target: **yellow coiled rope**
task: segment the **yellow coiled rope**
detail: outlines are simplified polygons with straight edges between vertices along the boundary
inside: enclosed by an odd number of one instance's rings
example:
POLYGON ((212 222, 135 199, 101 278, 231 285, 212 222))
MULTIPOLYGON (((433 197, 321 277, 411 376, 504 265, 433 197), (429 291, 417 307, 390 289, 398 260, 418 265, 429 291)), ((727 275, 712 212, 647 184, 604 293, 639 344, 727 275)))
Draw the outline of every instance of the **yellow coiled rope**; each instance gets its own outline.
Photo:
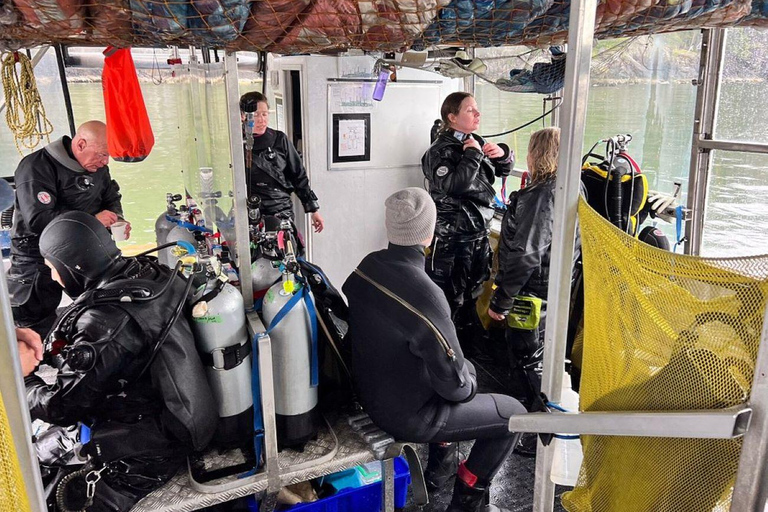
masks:
POLYGON ((34 149, 45 138, 50 143, 49 135, 53 132, 53 126, 46 116, 44 106, 40 97, 33 71, 33 67, 30 60, 25 54, 17 52, 8 52, 2 58, 2 65, 1 72, 4 96, 6 101, 6 121, 14 136, 17 149, 23 156, 22 146, 29 150, 34 149), (20 65, 20 73, 16 66, 17 61, 20 65))

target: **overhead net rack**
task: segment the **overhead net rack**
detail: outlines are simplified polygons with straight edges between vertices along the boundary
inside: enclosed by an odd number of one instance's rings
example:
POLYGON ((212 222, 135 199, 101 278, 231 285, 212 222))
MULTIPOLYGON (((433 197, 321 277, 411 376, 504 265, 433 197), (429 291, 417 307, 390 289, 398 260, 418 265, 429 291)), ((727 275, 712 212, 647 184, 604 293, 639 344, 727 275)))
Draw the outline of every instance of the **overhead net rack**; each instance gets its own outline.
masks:
MULTIPOLYGON (((374 1, 334 0, 0 0, 0 49, 16 49, 42 44, 141 46, 193 45, 232 50, 263 50, 282 54, 339 52, 351 49, 382 51, 431 48, 436 46, 487 47, 519 44, 545 46, 566 42, 570 2, 561 0, 383 0, 374 1)), ((600 0, 597 7, 596 37, 611 38, 710 27, 741 25, 768 26, 768 0, 600 0)))

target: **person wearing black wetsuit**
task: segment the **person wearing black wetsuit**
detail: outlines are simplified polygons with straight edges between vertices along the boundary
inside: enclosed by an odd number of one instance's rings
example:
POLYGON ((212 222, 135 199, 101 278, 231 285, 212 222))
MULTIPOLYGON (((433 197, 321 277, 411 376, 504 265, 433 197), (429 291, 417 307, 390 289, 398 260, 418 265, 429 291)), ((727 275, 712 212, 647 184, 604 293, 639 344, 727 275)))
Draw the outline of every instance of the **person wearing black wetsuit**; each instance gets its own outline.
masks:
POLYGON ((269 109, 267 98, 259 92, 249 92, 240 97, 241 116, 253 123, 251 133, 245 133, 246 143, 246 181, 248 197, 257 196, 260 200, 261 214, 294 220, 294 215, 291 194, 295 193, 301 201, 306 213, 310 214, 313 226, 316 232, 322 231, 325 223, 319 211, 318 198, 312 190, 304 167, 299 154, 285 133, 268 127, 269 109))
POLYGON ((468 353, 472 347, 468 342, 473 338, 473 327, 478 325, 474 302, 482 290, 482 284, 490 278, 492 257, 489 238, 491 220, 494 214, 495 178, 509 175, 514 164, 514 155, 506 145, 487 142, 474 132, 479 128, 480 114, 474 98, 468 93, 458 92, 447 96, 441 108, 442 124, 436 138, 422 158, 422 170, 426 180, 428 190, 437 207, 437 221, 433 240, 428 250, 426 270, 431 279, 443 290, 448 301, 463 349, 468 353))
POLYGON ((214 434, 218 420, 217 407, 203 369, 188 320, 178 315, 180 306, 186 305, 189 288, 185 279, 152 258, 124 258, 104 226, 94 217, 83 212, 66 212, 50 222, 40 237, 40 252, 55 279, 75 301, 59 317, 54 327, 54 337, 66 344, 54 383, 47 384, 35 374, 26 379, 27 400, 32 418, 66 427, 80 423, 90 426, 91 440, 84 445, 83 453, 90 457, 91 470, 105 469, 100 475, 92 505, 85 507, 79 502, 85 483, 84 477, 65 482, 62 491, 75 511, 86 507, 89 512, 128 511, 141 498, 167 481, 183 467, 188 453, 205 448, 214 434))
POLYGON ((53 282, 39 252, 39 237, 47 225, 60 214, 69 211, 81 211, 95 216, 107 229, 123 216, 118 184, 111 178, 107 165, 108 159, 105 124, 98 121, 89 121, 80 126, 73 140, 66 136, 23 158, 17 168, 14 179, 16 190, 15 207, 11 237, 11 267, 8 273, 8 283, 15 322, 18 326, 31 328, 44 337, 55 320, 55 311, 61 300, 62 288, 53 282))

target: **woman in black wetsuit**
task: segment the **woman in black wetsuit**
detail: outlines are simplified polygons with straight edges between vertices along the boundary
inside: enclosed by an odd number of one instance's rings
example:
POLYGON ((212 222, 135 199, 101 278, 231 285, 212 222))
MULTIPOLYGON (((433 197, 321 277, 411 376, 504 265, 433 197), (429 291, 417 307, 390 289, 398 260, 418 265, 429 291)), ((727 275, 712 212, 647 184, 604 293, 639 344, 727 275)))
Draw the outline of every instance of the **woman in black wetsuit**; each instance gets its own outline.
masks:
POLYGON ((260 209, 262 214, 294 220, 291 195, 295 192, 303 205, 305 212, 311 215, 312 225, 317 233, 324 229, 324 221, 319 211, 318 198, 310 187, 308 177, 298 152, 285 133, 268 127, 269 115, 269 107, 267 98, 259 92, 249 92, 240 97, 240 107, 242 119, 248 126, 252 124, 252 137, 246 134, 246 148, 252 143, 251 151, 246 150, 246 184, 249 198, 255 196, 261 199, 260 209))
POLYGON ((471 336, 471 326, 475 324, 475 300, 481 290, 481 285, 490 278, 492 254, 488 238, 491 220, 494 214, 495 178, 509 175, 514 164, 514 155, 506 145, 488 142, 474 132, 479 128, 480 113, 473 95, 463 92, 455 92, 446 97, 441 108, 442 125, 436 139, 422 158, 422 170, 428 184, 428 190, 437 207, 437 222, 433 240, 426 262, 426 270, 431 279, 443 290, 450 306, 454 323, 464 350, 470 352, 466 342, 471 336))

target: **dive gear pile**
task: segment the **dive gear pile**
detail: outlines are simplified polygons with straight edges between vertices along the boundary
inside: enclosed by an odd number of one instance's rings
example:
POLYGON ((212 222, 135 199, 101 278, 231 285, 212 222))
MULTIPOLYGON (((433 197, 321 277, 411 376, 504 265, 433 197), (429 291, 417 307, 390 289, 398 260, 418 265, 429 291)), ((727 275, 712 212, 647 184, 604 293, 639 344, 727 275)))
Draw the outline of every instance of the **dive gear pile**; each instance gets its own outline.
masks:
POLYGON ((645 206, 648 193, 648 183, 639 166, 626 151, 627 146, 632 139, 631 134, 625 134, 598 141, 582 160, 582 182, 585 186, 589 204, 618 228, 634 236, 638 233, 639 221, 638 216, 645 206), (591 152, 595 147, 602 142, 606 144, 605 155, 598 155, 591 152), (591 158, 597 158, 598 162, 587 162, 591 158))

